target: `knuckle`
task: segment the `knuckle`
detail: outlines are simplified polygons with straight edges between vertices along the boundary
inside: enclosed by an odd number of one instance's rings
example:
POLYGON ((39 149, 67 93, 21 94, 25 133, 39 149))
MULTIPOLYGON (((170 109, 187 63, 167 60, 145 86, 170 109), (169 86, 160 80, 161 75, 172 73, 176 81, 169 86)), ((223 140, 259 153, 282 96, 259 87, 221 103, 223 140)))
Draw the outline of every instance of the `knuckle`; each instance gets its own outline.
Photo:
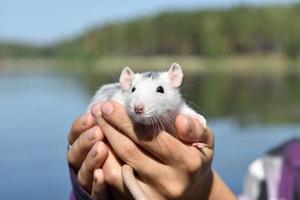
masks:
POLYGON ((92 160, 92 159, 93 158, 90 157, 86 158, 86 159, 83 163, 82 168, 83 168, 87 171, 93 171, 95 167, 94 166, 92 160))
POLYGON ((89 185, 89 184, 86 178, 85 179, 84 171, 83 170, 79 170, 78 174, 78 178, 77 179, 79 183, 83 188, 88 189, 89 185))
POLYGON ((95 184, 103 184, 105 180, 104 181, 104 176, 102 172, 102 169, 101 172, 98 168, 98 170, 95 170, 93 175, 95 184))
POLYGON ((80 151, 85 151, 89 150, 92 146, 94 144, 97 142, 96 138, 97 138, 99 134, 98 133, 96 127, 94 127, 86 131, 82 134, 81 134, 77 140, 78 145, 78 149, 82 150, 80 151), (93 136, 94 138, 90 140, 89 138, 88 140, 88 134, 92 131, 94 136, 93 136))
POLYGON ((81 117, 77 117, 72 124, 71 127, 70 134, 69 132, 68 139, 68 140, 71 145, 74 141, 74 137, 75 139, 76 132, 78 132, 78 125, 81 117))
POLYGON ((122 149, 121 150, 120 155, 123 159, 128 160, 125 158, 133 157, 134 157, 134 156, 136 153, 136 145, 135 147, 134 143, 128 142, 125 144, 124 144, 122 149))
POLYGON ((82 118, 82 116, 80 116, 76 118, 73 122, 71 128, 71 132, 75 132, 77 130, 80 123, 80 121, 82 118))
POLYGON ((197 173, 198 173, 199 170, 201 166, 201 158, 199 157, 195 157, 197 158, 190 159, 190 160, 187 165, 187 170, 190 175, 193 176, 197 173))
POLYGON ((107 158, 108 154, 108 150, 106 146, 105 145, 105 144, 102 145, 101 143, 98 148, 98 157, 97 155, 98 161, 100 159, 101 160, 105 160, 103 159, 107 158))
POLYGON ((170 187, 168 187, 166 197, 167 195, 168 199, 181 199, 182 195, 183 196, 186 189, 183 184, 176 182, 172 183, 174 184, 170 184, 169 183, 170 187))
POLYGON ((103 142, 99 142, 95 144, 89 153, 89 155, 87 159, 88 160, 87 164, 94 169, 101 166, 102 164, 102 163, 108 155, 108 150, 103 142))
POLYGON ((79 167, 80 163, 80 162, 77 158, 74 152, 75 151, 70 149, 67 153, 67 160, 69 164, 73 169, 78 170, 80 166, 79 167))
POLYGON ((187 172, 190 176, 193 176, 198 173, 199 169, 201 168, 202 162, 201 158, 197 149, 196 149, 192 152, 190 152, 190 156, 185 156, 183 162, 183 170, 187 172))
POLYGON ((74 157, 70 151, 70 149, 67 154, 67 160, 71 167, 72 166, 74 169, 75 165, 75 161, 74 157))
POLYGON ((77 144, 74 145, 75 147, 76 148, 80 151, 84 150, 85 148, 86 150, 85 145, 86 147, 86 142, 84 141, 86 141, 84 137, 84 134, 82 134, 77 140, 75 143, 77 144))

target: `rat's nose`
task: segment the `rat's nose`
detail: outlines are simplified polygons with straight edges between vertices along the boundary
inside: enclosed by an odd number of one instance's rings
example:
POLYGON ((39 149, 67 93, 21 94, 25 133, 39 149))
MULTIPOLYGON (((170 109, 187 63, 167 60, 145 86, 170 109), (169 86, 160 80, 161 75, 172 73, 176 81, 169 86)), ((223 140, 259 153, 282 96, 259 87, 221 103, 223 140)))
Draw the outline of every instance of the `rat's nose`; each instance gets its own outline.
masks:
POLYGON ((134 110, 136 114, 140 114, 144 113, 144 105, 140 104, 134 106, 134 110))

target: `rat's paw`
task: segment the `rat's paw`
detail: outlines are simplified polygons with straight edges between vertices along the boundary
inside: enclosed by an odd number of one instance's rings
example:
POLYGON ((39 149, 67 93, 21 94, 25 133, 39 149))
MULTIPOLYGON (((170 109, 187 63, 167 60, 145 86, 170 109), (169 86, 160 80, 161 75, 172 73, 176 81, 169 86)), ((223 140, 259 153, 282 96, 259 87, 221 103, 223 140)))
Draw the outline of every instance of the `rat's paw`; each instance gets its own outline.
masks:
POLYGON ((208 145, 204 143, 196 142, 198 143, 194 143, 191 145, 197 148, 197 149, 202 150, 204 148, 208 147, 208 145))

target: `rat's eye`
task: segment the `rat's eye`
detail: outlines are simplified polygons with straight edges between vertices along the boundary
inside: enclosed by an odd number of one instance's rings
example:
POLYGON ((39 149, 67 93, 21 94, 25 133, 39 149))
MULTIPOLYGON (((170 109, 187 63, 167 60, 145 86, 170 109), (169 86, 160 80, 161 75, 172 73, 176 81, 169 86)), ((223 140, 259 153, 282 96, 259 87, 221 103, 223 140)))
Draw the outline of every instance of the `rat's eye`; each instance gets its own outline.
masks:
POLYGON ((156 92, 163 93, 164 93, 164 90, 162 86, 158 86, 160 87, 157 87, 156 92))
POLYGON ((133 93, 136 89, 134 86, 131 90, 131 93, 133 93))

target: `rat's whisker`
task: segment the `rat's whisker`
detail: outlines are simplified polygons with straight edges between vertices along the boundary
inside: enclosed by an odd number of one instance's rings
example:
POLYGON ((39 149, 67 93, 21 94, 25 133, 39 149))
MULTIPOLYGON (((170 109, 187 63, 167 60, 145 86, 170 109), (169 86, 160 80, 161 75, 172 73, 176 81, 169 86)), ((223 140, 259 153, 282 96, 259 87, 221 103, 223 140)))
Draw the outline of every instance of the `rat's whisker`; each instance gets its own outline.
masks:
POLYGON ((145 111, 145 113, 149 112, 147 113, 152 112, 155 110, 155 105, 153 102, 152 105, 151 103, 145 111))
POLYGON ((164 114, 162 117, 162 119, 170 130, 171 131, 174 133, 176 133, 175 125, 174 124, 174 120, 171 119, 168 115, 164 114))
POLYGON ((159 131, 163 130, 163 125, 159 117, 155 116, 156 120, 157 120, 157 124, 158 130, 159 131))
POLYGON ((205 113, 203 109, 201 109, 198 105, 193 102, 189 100, 186 100, 186 102, 190 107, 194 107, 196 110, 196 112, 205 113))
POLYGON ((153 116, 153 117, 155 121, 154 128, 155 126, 155 133, 157 133, 161 130, 159 126, 159 121, 156 116, 153 116))
POLYGON ((161 127, 160 126, 161 130, 165 130, 165 128, 164 128, 166 125, 160 116, 157 116, 157 118, 161 127))
POLYGON ((153 118, 151 116, 150 118, 150 123, 152 123, 148 126, 151 126, 151 130, 152 129, 150 133, 152 134, 155 130, 153 129, 155 129, 153 125, 155 122, 153 118))

